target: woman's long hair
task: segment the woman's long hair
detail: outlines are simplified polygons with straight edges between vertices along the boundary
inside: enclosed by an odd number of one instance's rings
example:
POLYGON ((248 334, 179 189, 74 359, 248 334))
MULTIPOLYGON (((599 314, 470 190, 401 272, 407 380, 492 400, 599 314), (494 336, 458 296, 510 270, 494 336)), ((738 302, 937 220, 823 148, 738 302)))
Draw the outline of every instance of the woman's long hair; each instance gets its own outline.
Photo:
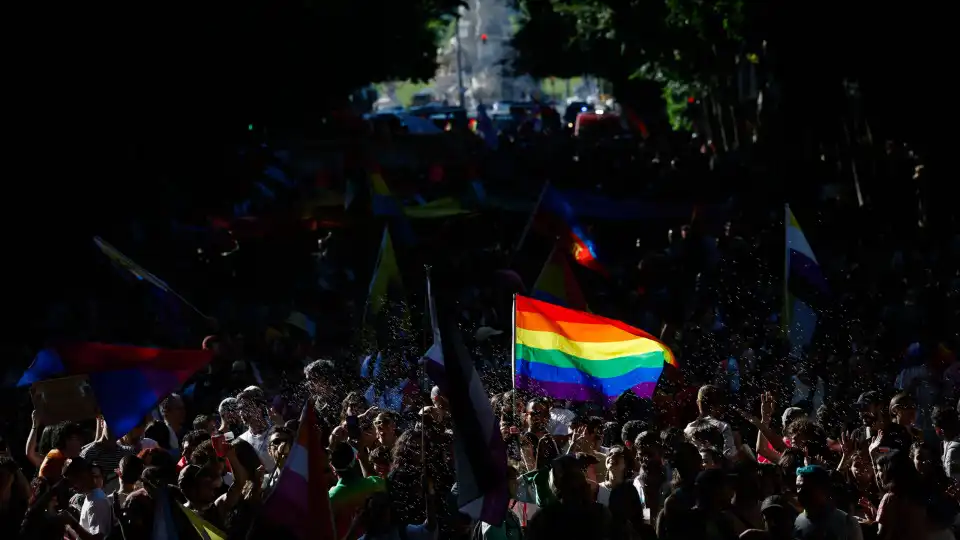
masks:
POLYGON ((922 480, 921 476, 905 452, 895 450, 880 457, 876 463, 878 468, 884 473, 885 481, 884 488, 886 492, 909 498, 923 504, 925 499, 923 495, 922 480))

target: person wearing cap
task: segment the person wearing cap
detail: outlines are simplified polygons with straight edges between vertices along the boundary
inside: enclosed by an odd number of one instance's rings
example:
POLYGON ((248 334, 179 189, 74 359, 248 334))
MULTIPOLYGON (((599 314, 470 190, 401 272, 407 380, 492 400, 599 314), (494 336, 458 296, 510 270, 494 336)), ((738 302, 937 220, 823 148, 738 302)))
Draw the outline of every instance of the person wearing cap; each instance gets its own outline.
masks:
POLYGON ((817 465, 809 465, 797 469, 796 488, 798 500, 803 508, 803 512, 794 521, 794 538, 800 540, 826 538, 832 538, 836 540, 863 540, 863 535, 859 523, 851 516, 835 507, 831 497, 831 482, 830 473, 825 469, 817 465))
POLYGON ((736 460, 737 450, 731 426, 718 418, 723 406, 723 399, 720 389, 712 385, 704 385, 699 389, 697 400, 700 416, 696 421, 689 423, 683 432, 691 439, 694 432, 701 423, 705 422, 713 426, 721 433, 723 440, 723 455, 730 460, 736 460))
POLYGON ((891 399, 889 409, 893 423, 903 426, 912 435, 915 442, 922 442, 923 438, 923 434, 915 425, 918 417, 916 400, 909 394, 901 391, 891 399))
POLYGON ((337 538, 341 539, 354 540, 365 532, 354 527, 351 537, 347 539, 347 535, 351 530, 351 526, 366 504, 368 499, 378 493, 385 493, 387 489, 386 481, 378 476, 364 476, 359 459, 358 453, 349 443, 341 442, 332 449, 331 462, 339 478, 337 484, 330 488, 329 493, 330 502, 337 532, 337 538))
POLYGON ((797 514, 793 507, 787 499, 780 495, 772 495, 763 500, 760 507, 762 516, 766 530, 772 540, 789 540, 793 538, 794 526, 797 514))

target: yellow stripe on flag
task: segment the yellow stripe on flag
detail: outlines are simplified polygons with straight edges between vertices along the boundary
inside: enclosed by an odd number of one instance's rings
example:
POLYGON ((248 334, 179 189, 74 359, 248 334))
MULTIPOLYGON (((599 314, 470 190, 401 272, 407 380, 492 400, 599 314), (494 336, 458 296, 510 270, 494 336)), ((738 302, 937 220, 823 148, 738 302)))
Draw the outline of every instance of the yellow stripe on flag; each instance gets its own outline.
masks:
POLYGON ((177 503, 178 507, 184 512, 189 520, 203 540, 226 540, 226 534, 215 527, 192 511, 185 508, 182 504, 177 503))
POLYGON ((604 342, 592 342, 574 341, 552 332, 531 330, 516 327, 515 336, 517 344, 544 350, 557 350, 584 360, 601 361, 610 360, 628 356, 641 355, 647 353, 664 351, 665 347, 656 341, 645 338, 638 338, 624 341, 604 342))

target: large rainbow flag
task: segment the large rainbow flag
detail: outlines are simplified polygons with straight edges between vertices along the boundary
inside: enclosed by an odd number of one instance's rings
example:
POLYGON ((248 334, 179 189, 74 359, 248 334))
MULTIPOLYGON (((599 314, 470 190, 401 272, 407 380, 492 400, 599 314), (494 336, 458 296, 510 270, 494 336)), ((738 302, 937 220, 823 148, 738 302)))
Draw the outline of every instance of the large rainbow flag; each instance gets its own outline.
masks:
POLYGON ((514 361, 515 388, 558 399, 601 402, 608 405, 624 392, 630 389, 641 398, 650 398, 653 394, 665 362, 677 368, 677 363, 669 348, 648 333, 618 321, 517 295, 515 308, 514 361))

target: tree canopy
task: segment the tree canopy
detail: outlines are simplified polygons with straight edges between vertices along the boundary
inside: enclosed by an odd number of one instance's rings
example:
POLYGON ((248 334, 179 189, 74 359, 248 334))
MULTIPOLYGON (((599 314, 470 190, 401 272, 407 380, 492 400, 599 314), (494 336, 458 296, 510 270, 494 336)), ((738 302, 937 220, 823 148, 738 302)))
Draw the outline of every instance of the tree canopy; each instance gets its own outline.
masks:
POLYGON ((517 71, 538 77, 592 74, 612 82, 616 93, 622 94, 638 79, 668 79, 718 91, 736 75, 738 58, 756 54, 766 73, 783 84, 799 101, 816 101, 820 110, 837 108, 843 82, 857 80, 867 102, 873 104, 879 122, 894 122, 899 130, 920 136, 911 101, 921 97, 925 89, 903 74, 905 60, 914 72, 922 72, 929 77, 940 77, 942 70, 932 58, 943 34, 934 29, 938 15, 931 1, 923 0, 889 10, 861 1, 844 3, 741 0, 517 0, 522 15, 520 29, 514 41, 517 71), (895 95, 898 106, 890 109, 895 95))

